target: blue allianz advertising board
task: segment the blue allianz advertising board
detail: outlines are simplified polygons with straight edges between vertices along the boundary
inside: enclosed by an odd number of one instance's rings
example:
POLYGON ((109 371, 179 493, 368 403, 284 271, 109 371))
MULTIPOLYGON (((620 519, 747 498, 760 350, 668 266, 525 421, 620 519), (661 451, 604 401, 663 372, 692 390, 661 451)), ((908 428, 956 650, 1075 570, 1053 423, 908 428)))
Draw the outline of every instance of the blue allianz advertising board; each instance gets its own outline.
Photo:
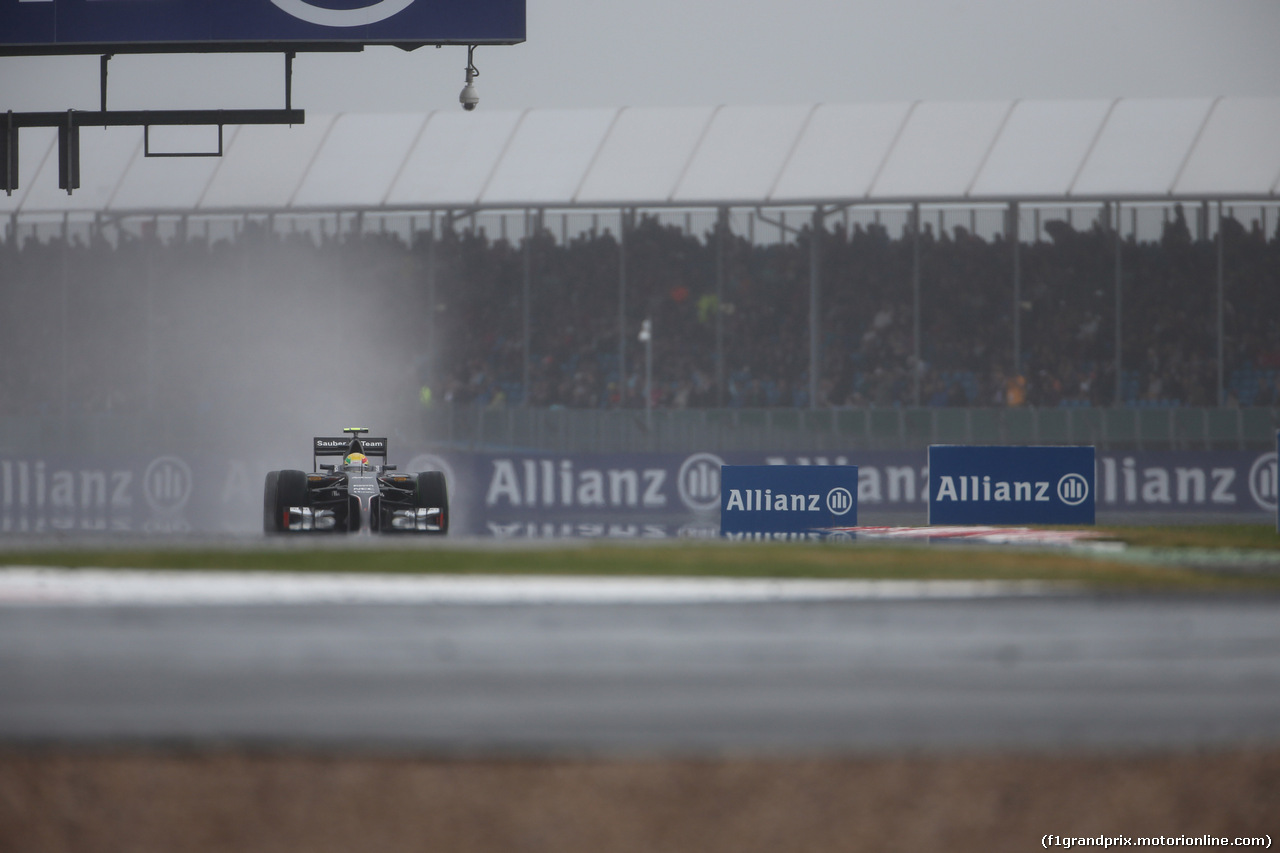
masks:
POLYGON ((982 446, 937 445, 929 447, 929 524, 1095 524, 1095 449, 1091 447, 982 446))
POLYGON ((355 49, 364 44, 392 44, 411 47, 427 44, 511 44, 525 41, 525 0, 313 0, 47 0, 5 0, 0 3, 0 54, 54 54, 174 50, 192 50, 355 49))
POLYGON ((856 466, 726 465, 720 471, 720 533, 728 539, 821 539, 830 528, 856 526, 857 519, 858 470, 856 466))

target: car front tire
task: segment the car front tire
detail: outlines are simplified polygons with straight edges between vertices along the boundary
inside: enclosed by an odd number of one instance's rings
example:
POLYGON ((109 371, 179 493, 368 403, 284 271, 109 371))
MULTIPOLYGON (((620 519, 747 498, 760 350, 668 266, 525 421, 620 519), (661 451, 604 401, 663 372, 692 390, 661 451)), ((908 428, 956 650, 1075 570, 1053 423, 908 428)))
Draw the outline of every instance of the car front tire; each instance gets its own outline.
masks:
POLYGON ((270 471, 266 477, 264 489, 264 533, 278 533, 287 531, 287 512, 290 507, 307 506, 307 478, 304 472, 296 470, 270 471))
POLYGON ((435 535, 443 535, 448 532, 449 520, 449 507, 447 485, 443 472, 436 471, 418 473, 416 501, 416 507, 431 508, 437 507, 441 510, 439 531, 434 531, 435 535))

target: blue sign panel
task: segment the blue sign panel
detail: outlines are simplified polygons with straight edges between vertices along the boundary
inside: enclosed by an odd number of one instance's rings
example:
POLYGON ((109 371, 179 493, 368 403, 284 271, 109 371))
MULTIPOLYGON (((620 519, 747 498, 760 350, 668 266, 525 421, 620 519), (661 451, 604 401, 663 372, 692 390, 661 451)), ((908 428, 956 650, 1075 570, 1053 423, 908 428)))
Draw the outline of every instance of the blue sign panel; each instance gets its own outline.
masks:
POLYGON ((1093 447, 981 447, 938 445, 929 447, 929 524, 1093 524, 1095 520, 1095 451, 1093 447))
POLYGON ((365 44, 510 44, 525 41, 525 0, 305 0, 33 0, 0 0, 0 54, 42 54, 146 51, 163 49, 206 50, 245 50, 299 47, 318 50, 331 43, 337 50, 365 44))
POLYGON ((722 467, 720 479, 720 534, 731 539, 763 539, 820 538, 828 528, 856 526, 857 519, 858 470, 856 466, 830 466, 751 465, 722 467))

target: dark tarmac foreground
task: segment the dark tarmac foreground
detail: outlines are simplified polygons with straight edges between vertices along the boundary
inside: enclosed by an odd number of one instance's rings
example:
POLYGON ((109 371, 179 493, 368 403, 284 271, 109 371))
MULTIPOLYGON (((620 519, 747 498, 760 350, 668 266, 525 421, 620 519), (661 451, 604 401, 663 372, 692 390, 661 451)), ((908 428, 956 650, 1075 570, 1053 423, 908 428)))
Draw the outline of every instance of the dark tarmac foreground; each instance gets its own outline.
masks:
POLYGON ((719 756, 725 754, 784 756, 900 750, 1180 750, 1280 743, 1280 597, 1271 594, 1187 595, 1050 594, 975 597, 698 603, 288 604, 31 606, 0 608, 0 743, 248 745, 254 747, 349 748, 465 755, 719 756))

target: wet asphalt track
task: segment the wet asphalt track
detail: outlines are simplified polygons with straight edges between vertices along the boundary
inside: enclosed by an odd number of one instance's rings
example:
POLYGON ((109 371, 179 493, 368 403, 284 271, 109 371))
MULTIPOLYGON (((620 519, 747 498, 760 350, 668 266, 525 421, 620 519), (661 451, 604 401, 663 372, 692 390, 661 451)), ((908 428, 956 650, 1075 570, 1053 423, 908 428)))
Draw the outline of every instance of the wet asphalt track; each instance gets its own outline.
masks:
POLYGON ((0 607, 0 743, 140 743, 385 748, 461 754, 764 754, 915 749, 1191 748, 1280 742, 1280 598, 1056 595, 969 599, 647 604, 583 603, 0 607))

